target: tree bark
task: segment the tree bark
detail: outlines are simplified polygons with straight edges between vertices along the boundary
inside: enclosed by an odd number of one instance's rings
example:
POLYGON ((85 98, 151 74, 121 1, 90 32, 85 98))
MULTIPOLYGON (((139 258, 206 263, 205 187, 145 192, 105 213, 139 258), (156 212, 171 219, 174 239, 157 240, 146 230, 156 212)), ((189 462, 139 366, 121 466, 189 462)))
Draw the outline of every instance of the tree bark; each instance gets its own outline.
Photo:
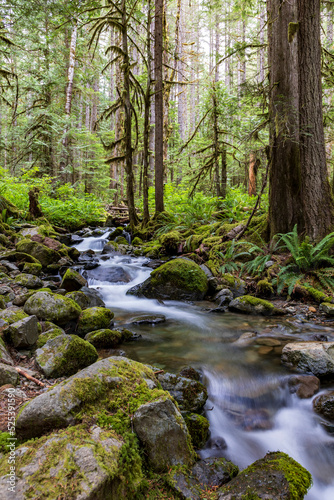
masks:
POLYGON ((162 212, 164 210, 163 187, 164 172, 163 157, 163 81, 163 67, 162 63, 163 49, 163 0, 155 0, 155 33, 154 56, 155 78, 155 207, 156 213, 162 212))
POLYGON ((297 224, 298 232, 307 234, 312 240, 320 239, 333 229, 334 221, 334 209, 327 174, 322 112, 320 21, 320 2, 316 0, 292 0, 286 3, 279 0, 268 0, 270 84, 270 133, 271 139, 269 213, 271 235, 289 232, 297 224))
POLYGON ((258 165, 256 155, 253 151, 250 153, 249 166, 249 173, 248 178, 249 176, 248 188, 248 192, 249 196, 255 196, 257 192, 257 171, 258 165))

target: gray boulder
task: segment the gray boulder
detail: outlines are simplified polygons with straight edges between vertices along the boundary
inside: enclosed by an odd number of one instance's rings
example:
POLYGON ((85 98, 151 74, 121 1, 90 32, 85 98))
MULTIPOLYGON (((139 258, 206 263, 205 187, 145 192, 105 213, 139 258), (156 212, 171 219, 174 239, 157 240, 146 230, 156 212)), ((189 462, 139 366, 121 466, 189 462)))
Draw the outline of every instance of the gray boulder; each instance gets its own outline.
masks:
POLYGON ((6 346, 2 338, 0 336, 0 362, 3 360, 6 365, 12 365, 14 364, 12 359, 10 355, 7 350, 6 346))
POLYGON ((334 304, 325 302, 320 304, 319 309, 320 312, 324 312, 328 317, 333 317, 334 315, 334 304))
POLYGON ((87 288, 89 287, 82 287, 80 291, 81 292, 89 299, 89 305, 86 307, 105 307, 105 304, 103 300, 101 295, 98 290, 87 288))
POLYGON ((330 391, 328 392, 320 395, 316 397, 313 401, 313 407, 315 412, 321 415, 327 419, 332 422, 334 422, 334 391, 330 391))
POLYGON ((82 310, 86 309, 90 307, 91 307, 89 298, 81 291, 72 291, 74 292, 70 292, 66 293, 66 297, 70 298, 72 300, 77 303, 82 310))
POLYGON ((61 284, 61 288, 65 289, 67 292, 71 292, 79 290, 84 286, 87 286, 87 282, 85 278, 79 273, 78 272, 73 270, 74 269, 67 269, 67 270, 64 275, 61 284))
POLYGON ((297 342, 285 345, 282 351, 281 361, 284 364, 297 369, 302 372, 309 372, 318 377, 328 376, 334 374, 334 342, 297 342))
POLYGON ((30 348, 35 345, 40 334, 41 328, 37 320, 37 317, 33 315, 34 316, 29 316, 10 325, 4 330, 4 333, 6 341, 17 349, 23 349, 30 348))
POLYGON ((5 364, 0 362, 0 386, 7 385, 5 384, 17 385, 19 378, 18 372, 16 371, 14 367, 5 364))
POLYGON ((55 338, 48 340, 44 346, 36 351, 36 363, 40 370, 48 377, 57 378, 65 375, 68 376, 74 374, 79 370, 92 364, 97 360, 98 356, 95 348, 88 342, 75 335, 68 335, 57 335, 55 338))
POLYGON ((217 500, 242 500, 246 499, 271 500, 291 500, 292 498, 302 500, 307 493, 312 484, 312 478, 310 473, 297 462, 286 454, 281 452, 268 453, 263 459, 258 460, 245 469, 240 473, 218 492, 217 500))
MULTIPOLYGON (((82 370, 54 387, 48 391, 37 396, 24 407, 17 418, 16 431, 18 436, 27 438, 38 437, 51 430, 66 427, 80 422, 86 413, 97 416, 100 412, 105 410, 105 401, 114 401, 117 397, 117 410, 124 407, 124 416, 130 400, 132 405, 141 403, 136 401, 133 396, 139 386, 147 385, 148 389, 145 394, 141 394, 141 401, 156 399, 158 395, 151 391, 148 387, 156 388, 156 380, 152 370, 139 363, 120 357, 111 357, 99 361, 82 370)), ((130 422, 128 431, 131 431, 130 422)))
POLYGON ((230 303, 233 299, 233 294, 231 290, 227 288, 224 288, 217 293, 214 298, 215 303, 219 306, 225 306, 230 304, 230 303))
POLYGON ((60 325, 65 324, 70 321, 78 318, 81 312, 81 308, 72 300, 67 297, 64 297, 58 294, 54 294, 47 292, 38 292, 27 300, 24 306, 24 311, 28 314, 35 315, 40 319, 50 321, 60 325))
POLYGON ((12 306, 8 308, 1 311, 0 312, 0 320, 3 320, 5 323, 10 324, 14 323, 27 317, 28 317, 28 313, 27 315, 20 307, 14 306, 12 306))
POLYGON ((167 318, 163 315, 142 315, 137 317, 129 319, 129 324, 136 325, 149 324, 153 325, 165 322, 167 318))
POLYGON ((201 500, 207 491, 219 488, 220 487, 227 483, 238 474, 239 470, 237 466, 224 458, 208 458, 198 462, 188 471, 175 473, 173 477, 174 488, 183 500, 201 500))
POLYGON ((157 377, 163 389, 169 392, 177 402, 181 411, 200 412, 204 406, 208 396, 205 386, 198 381, 189 379, 187 378, 169 373, 165 373, 163 374, 159 374, 157 377))
POLYGON ((150 464, 153 469, 157 471, 163 471, 174 465, 191 465, 194 461, 194 453, 190 441, 190 436, 181 414, 173 402, 169 399, 159 399, 158 401, 150 402, 140 406, 135 413, 133 418, 134 428, 145 449, 150 464))
MULTIPOLYGON (((128 497, 125 481, 121 474, 120 465, 120 454, 124 441, 111 430, 104 430, 96 425, 88 429, 80 427, 71 427, 63 431, 41 438, 37 441, 24 444, 17 448, 15 462, 16 474, 15 493, 9 490, 9 475, 0 478, 1 500, 25 500, 29 498, 60 498, 76 500, 114 500, 128 497)), ((7 456, 3 456, 0 467, 6 469, 7 456)))
POLYGON ((43 286, 43 281, 35 275, 33 274, 20 274, 14 280, 16 284, 25 287, 29 289, 35 289, 42 288, 43 286))

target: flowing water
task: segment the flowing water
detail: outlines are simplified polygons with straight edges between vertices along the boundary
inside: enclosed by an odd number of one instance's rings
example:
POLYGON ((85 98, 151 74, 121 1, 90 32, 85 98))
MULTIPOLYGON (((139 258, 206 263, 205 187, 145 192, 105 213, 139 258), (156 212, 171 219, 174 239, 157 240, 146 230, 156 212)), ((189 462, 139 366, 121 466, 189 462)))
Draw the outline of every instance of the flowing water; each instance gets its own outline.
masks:
MULTIPOLYGON (((176 372, 185 365, 191 365, 201 370, 209 396, 206 406, 206 415, 210 422, 211 438, 206 448, 200 452, 202 457, 225 456, 242 468, 261 458, 269 451, 284 451, 308 469, 312 473, 314 485, 307 496, 307 500, 334 500, 334 437, 325 430, 312 409, 312 399, 302 400, 290 392, 287 385, 287 377, 292 374, 280 363, 282 345, 288 341, 309 340, 316 334, 326 335, 330 341, 334 338, 333 328, 313 324, 300 318, 280 319, 246 316, 228 313, 209 313, 212 304, 205 302, 193 304, 170 301, 165 302, 126 295, 128 289, 148 278, 152 270, 144 265, 150 261, 143 257, 133 257, 114 255, 100 255, 109 235, 110 231, 101 236, 85 238, 76 248, 82 252, 91 249, 95 251, 100 264, 98 268, 83 272, 90 286, 99 290, 106 304, 115 314, 115 327, 125 326, 142 336, 139 340, 122 345, 122 349, 129 358, 169 371, 176 372), (130 320, 145 314, 166 316, 166 322, 155 325, 133 325, 130 320), (235 343, 244 332, 256 333, 256 343, 235 343)), ((115 351, 107 351, 104 355, 113 355, 115 351)), ((334 388, 326 387, 324 391, 334 388)))

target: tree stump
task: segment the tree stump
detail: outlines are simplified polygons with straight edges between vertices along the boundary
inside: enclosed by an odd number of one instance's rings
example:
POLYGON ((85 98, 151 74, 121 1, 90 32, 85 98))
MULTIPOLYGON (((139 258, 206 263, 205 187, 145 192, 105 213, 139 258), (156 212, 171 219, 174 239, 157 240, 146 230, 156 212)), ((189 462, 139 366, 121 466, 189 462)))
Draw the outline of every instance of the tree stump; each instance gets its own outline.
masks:
POLYGON ((39 188, 35 187, 30 190, 28 194, 29 196, 29 210, 27 218, 29 220, 33 220, 37 218, 43 217, 43 213, 40 206, 38 199, 39 192, 39 188))

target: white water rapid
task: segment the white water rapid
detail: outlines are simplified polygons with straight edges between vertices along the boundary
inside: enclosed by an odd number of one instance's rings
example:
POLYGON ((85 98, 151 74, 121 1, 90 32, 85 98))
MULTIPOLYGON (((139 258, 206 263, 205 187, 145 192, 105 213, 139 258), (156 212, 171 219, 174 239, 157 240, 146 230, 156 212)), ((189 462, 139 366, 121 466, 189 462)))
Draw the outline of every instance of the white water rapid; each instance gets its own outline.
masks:
POLYGON ((210 422, 211 439, 206 448, 201 451, 201 457, 225 456, 242 468, 261 458, 269 451, 283 451, 303 465, 312 475, 314 484, 307 496, 307 500, 334 500, 334 435, 325 430, 312 408, 312 399, 301 400, 289 391, 287 381, 291 373, 280 364, 280 354, 274 351, 264 356, 252 346, 241 347, 233 344, 244 331, 269 332, 281 339, 306 339, 315 332, 334 336, 334 331, 304 322, 296 326, 284 321, 228 314, 209 314, 204 303, 194 305, 177 302, 162 303, 157 300, 138 298, 125 294, 129 289, 149 277, 151 269, 143 265, 149 262, 147 258, 100 254, 108 238, 110 230, 101 236, 85 238, 76 248, 80 251, 94 250, 100 266, 86 273, 89 286, 98 290, 106 304, 115 314, 116 326, 130 322, 131 317, 143 314, 164 314, 167 322, 154 326, 139 326, 135 330, 143 336, 140 340, 122 346, 128 356, 139 361, 175 371, 188 364, 202 369, 209 396, 206 406, 206 415, 210 422))

